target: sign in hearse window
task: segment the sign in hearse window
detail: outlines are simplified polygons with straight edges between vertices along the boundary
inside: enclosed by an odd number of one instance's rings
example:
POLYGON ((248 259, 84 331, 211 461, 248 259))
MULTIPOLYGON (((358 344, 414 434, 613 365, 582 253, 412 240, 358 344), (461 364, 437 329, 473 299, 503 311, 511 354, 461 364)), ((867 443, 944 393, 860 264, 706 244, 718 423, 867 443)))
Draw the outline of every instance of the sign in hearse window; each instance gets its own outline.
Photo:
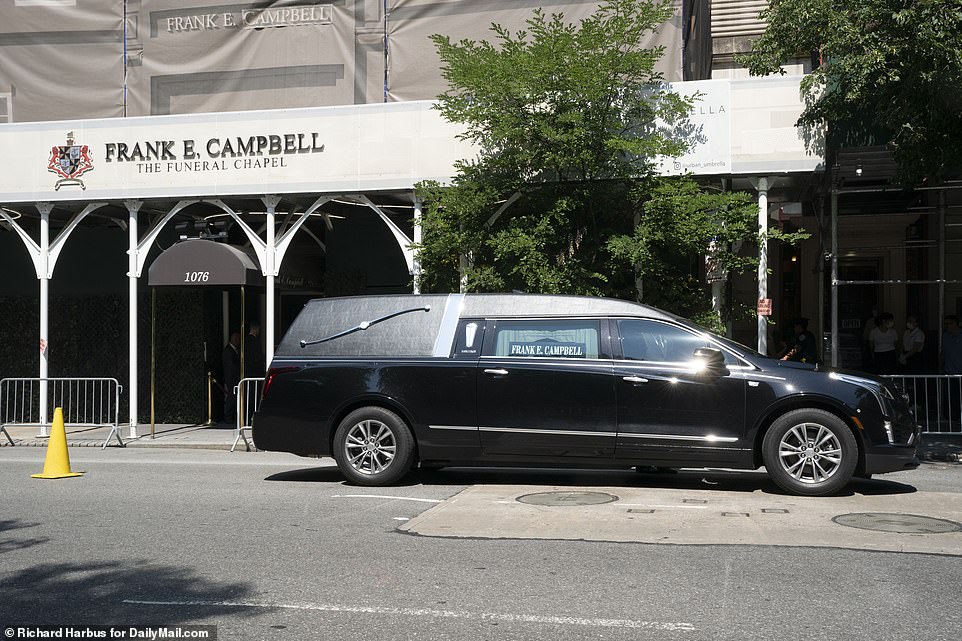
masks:
POLYGON ((480 355, 483 338, 484 326, 482 322, 477 320, 460 321, 457 332, 454 355, 458 358, 476 358, 480 355))
POLYGON ((523 321, 498 321, 495 329, 494 356, 503 357, 536 358, 588 359, 599 358, 600 330, 598 321, 586 320, 525 320, 523 321))

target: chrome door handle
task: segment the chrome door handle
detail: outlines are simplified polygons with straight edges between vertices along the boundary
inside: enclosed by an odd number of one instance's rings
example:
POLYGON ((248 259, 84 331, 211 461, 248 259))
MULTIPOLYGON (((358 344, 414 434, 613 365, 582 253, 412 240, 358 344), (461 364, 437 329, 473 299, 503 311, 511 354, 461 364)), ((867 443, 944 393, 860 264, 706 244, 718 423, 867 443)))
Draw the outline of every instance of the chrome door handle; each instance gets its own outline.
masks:
POLYGON ((646 378, 635 376, 626 376, 622 378, 624 381, 636 384, 641 384, 649 382, 646 378))
POLYGON ((484 373, 492 375, 503 376, 509 374, 508 370, 504 369, 484 369, 484 373))

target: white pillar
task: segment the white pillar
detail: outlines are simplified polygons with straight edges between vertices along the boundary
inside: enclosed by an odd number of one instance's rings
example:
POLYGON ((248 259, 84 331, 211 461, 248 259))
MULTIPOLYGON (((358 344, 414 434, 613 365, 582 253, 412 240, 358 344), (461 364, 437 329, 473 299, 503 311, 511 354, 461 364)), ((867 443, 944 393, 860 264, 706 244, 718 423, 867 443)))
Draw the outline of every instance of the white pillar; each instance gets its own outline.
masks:
POLYGON ((276 272, 275 263, 276 246, 275 241, 275 209, 280 200, 279 196, 265 196, 262 200, 266 207, 267 222, 266 227, 265 263, 263 269, 266 280, 266 299, 265 356, 265 365, 269 366, 273 358, 275 342, 275 293, 274 289, 276 272))
MULTIPOLYGON (((422 202, 420 198, 415 198, 414 205, 414 218, 413 241, 415 245, 420 245, 422 238, 422 228, 421 224, 422 210, 422 202)), ((421 294, 421 274, 422 274, 420 261, 416 252, 414 256, 413 283, 412 293, 416 294, 421 294)))
MULTIPOLYGON (((43 348, 40 355, 39 378, 44 379, 49 376, 48 361, 50 348, 49 331, 49 281, 50 277, 49 262, 50 241, 49 232, 50 213, 53 207, 52 203, 38 203, 37 208, 40 214, 40 245, 38 278, 40 287, 40 343, 43 348)), ((48 391, 47 382, 41 382, 40 389, 40 436, 45 437, 49 435, 46 424, 48 417, 47 413, 48 391)))
POLYGON ((129 439, 137 439, 138 404, 138 253, 139 230, 138 225, 138 212, 142 205, 141 201, 129 200, 125 202, 128 212, 128 317, 129 321, 128 338, 129 361, 127 394, 129 399, 129 439))

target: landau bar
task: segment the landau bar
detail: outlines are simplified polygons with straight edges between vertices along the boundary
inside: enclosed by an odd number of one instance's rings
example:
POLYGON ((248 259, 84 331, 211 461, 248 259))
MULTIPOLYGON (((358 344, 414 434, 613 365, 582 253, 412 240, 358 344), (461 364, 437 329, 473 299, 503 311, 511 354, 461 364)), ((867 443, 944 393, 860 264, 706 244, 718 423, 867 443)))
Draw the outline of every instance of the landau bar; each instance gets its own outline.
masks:
MULTIPOLYGON (((286 154, 323 152, 325 146, 318 141, 319 133, 313 132, 309 134, 301 133, 293 134, 224 138, 211 138, 206 141, 205 148, 209 158, 256 156, 286 154)), ((176 141, 171 140, 153 141, 139 141, 131 145, 121 142, 105 143, 105 162, 140 162, 156 160, 192 160, 202 157, 195 149, 196 141, 192 139, 182 140, 182 154, 179 158, 175 152, 176 141)))

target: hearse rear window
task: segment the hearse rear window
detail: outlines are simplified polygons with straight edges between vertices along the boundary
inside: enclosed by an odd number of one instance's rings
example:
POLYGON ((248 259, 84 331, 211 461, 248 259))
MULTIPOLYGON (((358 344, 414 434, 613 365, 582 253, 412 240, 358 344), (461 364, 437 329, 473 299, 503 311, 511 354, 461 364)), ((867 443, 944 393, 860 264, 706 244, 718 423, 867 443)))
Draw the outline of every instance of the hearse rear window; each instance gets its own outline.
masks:
POLYGON ((599 321, 593 320, 503 320, 496 323, 493 345, 493 354, 485 354, 500 357, 584 359, 599 359, 600 331, 599 321))

